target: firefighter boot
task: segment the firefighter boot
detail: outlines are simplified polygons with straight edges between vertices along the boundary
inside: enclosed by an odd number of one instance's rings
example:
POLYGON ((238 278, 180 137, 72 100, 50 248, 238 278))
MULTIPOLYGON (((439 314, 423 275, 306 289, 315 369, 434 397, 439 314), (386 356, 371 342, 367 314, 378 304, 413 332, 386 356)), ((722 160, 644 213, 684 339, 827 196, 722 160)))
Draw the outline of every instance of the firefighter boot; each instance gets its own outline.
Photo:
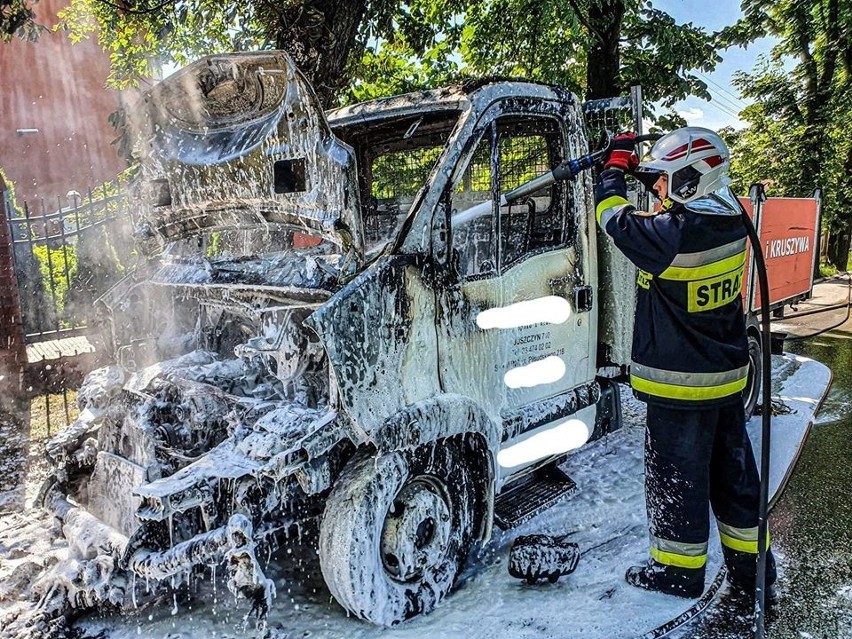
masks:
POLYGON ((628 583, 634 586, 648 590, 685 598, 697 598, 702 594, 704 587, 705 568, 685 568, 663 565, 651 559, 645 566, 634 566, 628 569, 625 578, 628 583))
MULTIPOLYGON (((727 579, 733 592, 753 601, 755 596, 757 555, 735 550, 723 545, 723 553, 728 573, 727 579)), ((767 549, 766 560, 765 585, 765 601, 767 606, 777 603, 777 591, 775 585, 777 574, 776 563, 771 549, 767 549)))

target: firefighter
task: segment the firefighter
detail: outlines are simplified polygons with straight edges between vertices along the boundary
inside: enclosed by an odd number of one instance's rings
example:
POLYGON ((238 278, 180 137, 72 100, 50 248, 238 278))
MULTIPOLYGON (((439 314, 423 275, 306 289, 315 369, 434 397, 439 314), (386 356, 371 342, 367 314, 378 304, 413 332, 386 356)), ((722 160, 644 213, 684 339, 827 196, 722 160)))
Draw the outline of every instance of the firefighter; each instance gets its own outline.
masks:
MULTIPOLYGON (((645 450, 645 489, 650 538, 650 558, 646 564, 627 569, 626 580, 635 587, 695 599, 703 593, 710 524, 708 502, 713 508, 732 591, 754 596, 758 544, 759 477, 746 429, 742 392, 747 382, 749 358, 741 293, 746 252, 746 234, 735 197, 728 187, 729 152, 719 135, 705 128, 685 127, 659 138, 642 164, 634 152, 634 134, 619 134, 596 184, 596 212, 599 225, 639 270, 630 377, 635 396, 647 403, 645 450), (625 173, 630 173, 654 191, 662 203, 659 213, 639 212, 627 199, 625 173)), ((766 600, 774 596, 775 564, 771 553, 767 552, 766 600)))

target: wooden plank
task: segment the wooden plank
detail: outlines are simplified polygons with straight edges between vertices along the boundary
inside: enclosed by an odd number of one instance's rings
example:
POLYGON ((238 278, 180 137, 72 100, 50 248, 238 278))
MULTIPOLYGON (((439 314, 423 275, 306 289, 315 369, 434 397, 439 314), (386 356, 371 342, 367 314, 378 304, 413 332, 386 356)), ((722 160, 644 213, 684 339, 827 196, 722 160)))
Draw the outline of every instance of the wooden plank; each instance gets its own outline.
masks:
POLYGON ((86 336, 80 336, 34 343, 26 345, 28 363, 37 363, 43 361, 52 361, 60 359, 64 357, 72 357, 95 352, 94 346, 91 344, 86 336))

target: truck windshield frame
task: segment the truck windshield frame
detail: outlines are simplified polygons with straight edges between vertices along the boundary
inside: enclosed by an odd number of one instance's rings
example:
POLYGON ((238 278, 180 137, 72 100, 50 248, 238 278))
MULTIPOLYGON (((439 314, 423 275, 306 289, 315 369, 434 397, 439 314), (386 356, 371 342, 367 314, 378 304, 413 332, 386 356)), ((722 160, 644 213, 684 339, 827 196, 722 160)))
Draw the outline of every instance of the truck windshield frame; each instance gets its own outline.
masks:
POLYGON ((443 162, 454 133, 465 119, 465 112, 457 108, 428 109, 425 103, 422 109, 401 114, 389 113, 385 118, 374 118, 333 128, 335 135, 354 148, 356 156, 359 189, 362 208, 361 212, 365 235, 365 251, 368 256, 377 254, 389 245, 395 245, 404 229, 405 223, 416 204, 433 182, 433 174, 443 162))

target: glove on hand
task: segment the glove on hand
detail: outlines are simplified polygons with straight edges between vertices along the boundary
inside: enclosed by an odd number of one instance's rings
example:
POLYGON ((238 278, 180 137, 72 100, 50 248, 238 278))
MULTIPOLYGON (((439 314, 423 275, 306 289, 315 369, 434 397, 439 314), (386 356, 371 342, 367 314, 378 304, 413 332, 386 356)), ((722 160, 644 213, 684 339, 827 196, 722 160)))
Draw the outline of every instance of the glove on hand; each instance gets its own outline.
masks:
POLYGON ((639 159, 635 151, 635 134, 631 132, 615 135, 613 142, 613 149, 610 154, 604 165, 604 169, 616 168, 628 173, 633 173, 639 163, 639 159))

